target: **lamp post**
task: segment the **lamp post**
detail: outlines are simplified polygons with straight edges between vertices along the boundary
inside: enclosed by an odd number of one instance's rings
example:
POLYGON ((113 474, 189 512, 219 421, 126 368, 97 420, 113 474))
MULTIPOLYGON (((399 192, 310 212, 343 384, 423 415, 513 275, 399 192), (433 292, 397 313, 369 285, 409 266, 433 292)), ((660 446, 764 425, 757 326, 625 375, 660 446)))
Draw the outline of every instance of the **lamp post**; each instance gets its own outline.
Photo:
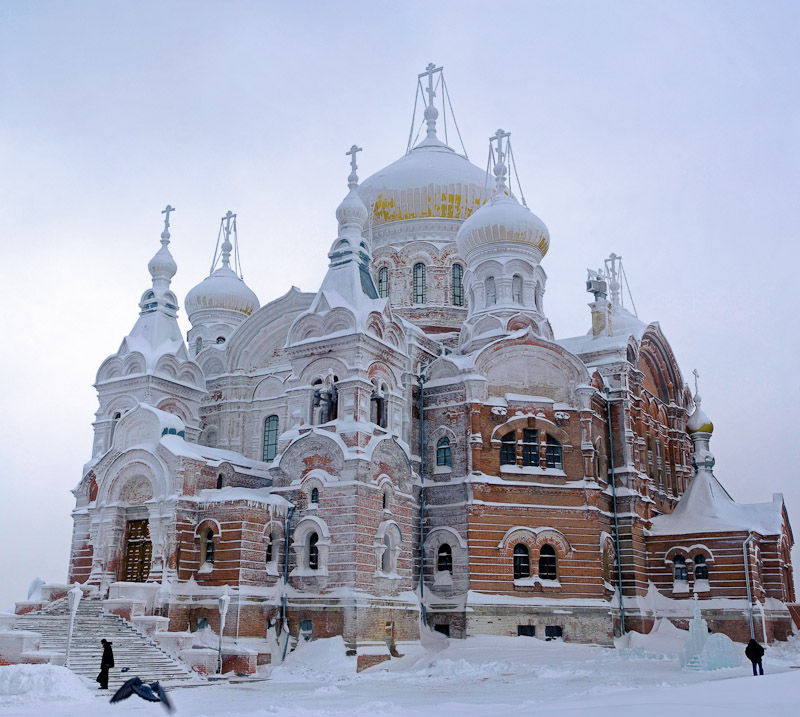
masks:
POLYGON ((230 599, 228 592, 228 586, 226 585, 222 594, 218 600, 218 606, 220 617, 219 639, 218 648, 218 674, 222 675, 222 643, 225 621, 229 605, 230 599))
POLYGON ((82 597, 82 591, 80 585, 76 582, 73 588, 68 591, 68 604, 70 617, 69 622, 65 661, 65 666, 69 668, 69 660, 71 643, 74 625, 75 620, 79 603, 82 597))

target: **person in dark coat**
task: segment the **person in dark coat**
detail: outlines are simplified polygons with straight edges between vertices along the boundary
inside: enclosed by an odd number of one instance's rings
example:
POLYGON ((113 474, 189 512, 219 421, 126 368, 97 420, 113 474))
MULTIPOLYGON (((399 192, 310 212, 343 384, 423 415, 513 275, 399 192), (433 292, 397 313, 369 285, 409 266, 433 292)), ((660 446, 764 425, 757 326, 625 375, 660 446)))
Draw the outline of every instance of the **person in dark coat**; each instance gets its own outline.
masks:
POLYGON ((765 650, 755 639, 751 639, 745 649, 745 655, 752 662, 754 676, 763 675, 764 673, 762 664, 762 660, 765 650))
POLYGON ((100 686, 99 689, 108 689, 109 670, 114 667, 114 658, 112 648, 112 642, 101 638, 101 643, 103 646, 103 652, 101 660, 101 669, 96 679, 100 686))

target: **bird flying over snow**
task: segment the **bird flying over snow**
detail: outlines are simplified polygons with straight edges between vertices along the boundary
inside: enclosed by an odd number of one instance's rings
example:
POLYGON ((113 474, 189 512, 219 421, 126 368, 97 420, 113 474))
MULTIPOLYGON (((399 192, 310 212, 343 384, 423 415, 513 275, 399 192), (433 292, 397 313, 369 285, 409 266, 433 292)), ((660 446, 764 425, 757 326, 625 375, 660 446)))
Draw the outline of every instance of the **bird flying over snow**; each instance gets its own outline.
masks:
POLYGON ((143 682, 139 677, 133 677, 125 682, 110 699, 111 703, 119 702, 135 694, 147 701, 154 702, 161 702, 169 714, 174 712, 174 707, 170 700, 158 681, 153 682, 148 684, 143 682))

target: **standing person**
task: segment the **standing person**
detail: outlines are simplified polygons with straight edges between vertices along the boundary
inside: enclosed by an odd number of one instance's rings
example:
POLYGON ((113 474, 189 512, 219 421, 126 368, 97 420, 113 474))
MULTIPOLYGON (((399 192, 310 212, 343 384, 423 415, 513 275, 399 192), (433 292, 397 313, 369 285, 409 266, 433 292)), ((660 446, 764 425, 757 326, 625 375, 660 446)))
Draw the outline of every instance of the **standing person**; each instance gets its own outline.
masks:
POLYGON ((762 664, 762 660, 765 650, 755 639, 751 639, 745 649, 745 656, 751 661, 753 668, 753 675, 756 676, 760 673, 763 677, 764 672, 762 664))
POLYGON ((96 680, 100 685, 99 689, 108 689, 109 670, 114 667, 114 660, 112 648, 112 642, 101 638, 101 643, 103 646, 103 652, 101 660, 101 668, 96 680))

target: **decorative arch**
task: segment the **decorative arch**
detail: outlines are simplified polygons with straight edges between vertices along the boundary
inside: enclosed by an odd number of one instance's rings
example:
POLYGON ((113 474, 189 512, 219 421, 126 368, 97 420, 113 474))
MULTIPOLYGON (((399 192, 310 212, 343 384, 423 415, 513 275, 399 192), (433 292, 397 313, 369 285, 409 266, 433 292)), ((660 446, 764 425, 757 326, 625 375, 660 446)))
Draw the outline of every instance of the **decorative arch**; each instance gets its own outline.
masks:
POLYGON ((557 529, 550 527, 531 528, 526 526, 514 526, 507 531, 496 547, 507 552, 513 545, 521 542, 527 544, 531 549, 532 553, 539 550, 541 546, 547 543, 553 545, 559 555, 566 556, 572 553, 573 549, 569 541, 563 533, 557 529))
POLYGON ((296 566, 291 575, 306 576, 327 576, 328 556, 331 542, 329 529, 325 521, 315 515, 307 515, 300 520, 293 533, 292 547, 295 551, 296 559, 296 566), (311 539, 314 535, 318 536, 315 544, 318 554, 318 567, 315 569, 309 566, 309 551, 311 539))
POLYGON ((384 520, 379 525, 375 537, 373 547, 376 559, 376 574, 384 576, 395 576, 397 572, 398 557, 401 551, 402 539, 402 532, 398 524, 393 520, 384 520))

